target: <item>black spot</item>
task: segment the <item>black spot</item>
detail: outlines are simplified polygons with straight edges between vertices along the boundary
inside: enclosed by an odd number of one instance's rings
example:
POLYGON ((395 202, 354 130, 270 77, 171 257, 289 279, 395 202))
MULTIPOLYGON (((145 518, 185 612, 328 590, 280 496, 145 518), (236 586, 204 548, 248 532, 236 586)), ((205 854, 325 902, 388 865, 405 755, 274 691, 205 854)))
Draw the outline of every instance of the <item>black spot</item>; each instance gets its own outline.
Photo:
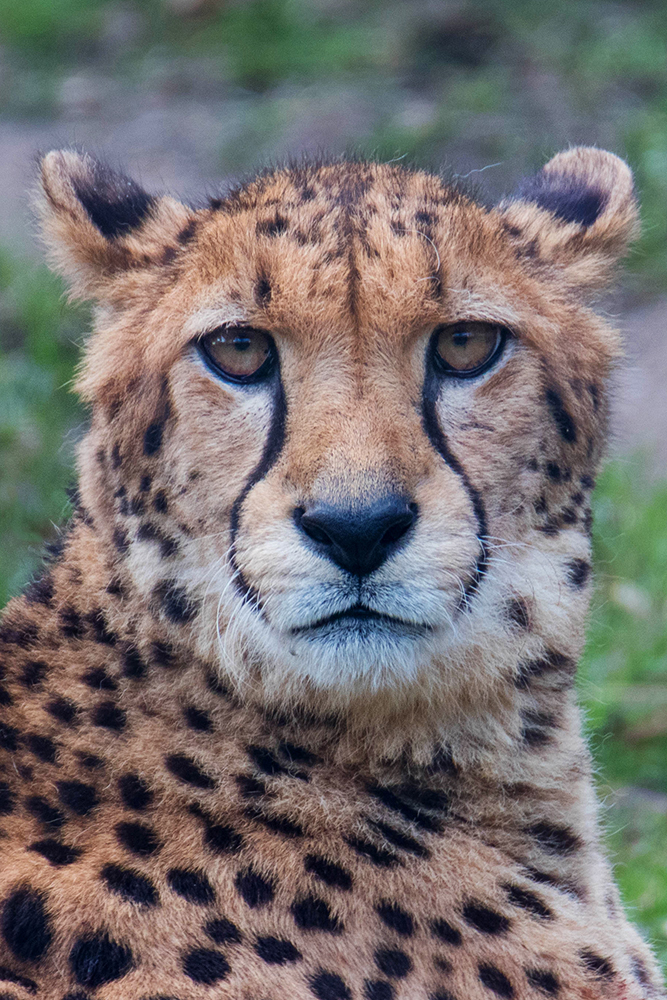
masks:
POLYGON ((383 900, 376 906, 376 910, 381 920, 389 927, 402 936, 411 936, 414 931, 414 921, 412 916, 400 907, 397 903, 393 903, 387 900, 383 900))
POLYGON ((113 543, 117 551, 122 555, 126 554, 129 548, 130 542, 127 533, 123 527, 118 526, 114 530, 112 538, 113 538, 113 543))
POLYGON ((383 822, 380 821, 372 823, 384 836, 388 840, 395 846, 405 851, 413 854, 419 857, 430 857, 430 852, 421 843, 411 836, 383 822))
POLYGON ((90 770, 97 770, 104 767, 104 760, 95 754, 76 751, 80 758, 82 766, 90 770))
POLYGON ((495 966, 489 964, 483 964, 479 966, 479 978, 483 985, 497 995, 508 1000, 514 996, 514 990, 509 979, 495 966))
POLYGON ((320 1000, 352 1000, 352 994, 342 978, 336 974, 322 969, 318 973, 311 977, 309 982, 311 991, 320 1000))
POLYGON ((564 856, 570 855, 582 846, 580 838, 568 827, 561 826, 545 821, 541 821, 527 828, 526 832, 537 840, 540 846, 548 852, 564 856))
POLYGON ((123 676, 133 679, 139 679, 145 675, 147 668, 137 649, 131 648, 125 651, 123 658, 123 676))
POLYGON ((89 161, 89 167, 84 176, 72 179, 72 183, 77 196, 93 223, 107 239, 129 234, 134 228, 138 227, 151 212, 155 203, 155 198, 149 195, 131 179, 95 161, 89 161))
POLYGON ((444 919, 437 919, 431 923, 430 927, 434 936, 446 943, 457 947, 462 944, 462 936, 460 932, 444 919))
POLYGON ((208 879, 204 873, 186 869, 172 868, 167 873, 167 880, 172 890, 189 902, 198 905, 207 905, 215 901, 215 893, 208 879))
POLYGON ((587 490, 592 490, 595 486, 595 480, 590 474, 585 474, 580 477, 580 483, 583 488, 587 490))
POLYGON ((546 401, 556 425, 562 438, 568 442, 575 443, 577 439, 576 427, 571 416, 565 408, 563 401, 559 393, 554 388, 547 388, 545 395, 546 401))
POLYGON ((46 606, 50 606, 54 591, 54 584, 51 576, 47 574, 39 579, 32 581, 24 591, 23 595, 29 604, 41 604, 46 606))
POLYGON ((288 228, 288 222, 284 217, 277 213, 273 219, 258 222, 256 226, 256 233, 258 236, 263 235, 273 238, 278 236, 285 232, 288 228))
POLYGON ((217 853, 235 853, 240 849, 243 843, 243 838, 231 826, 219 823, 209 816, 196 805, 190 806, 190 812, 202 819, 205 825, 205 832, 204 839, 206 846, 217 853))
POLYGON ((565 223, 576 223, 587 228, 593 224, 604 210, 607 204, 608 196, 604 191, 587 185, 584 180, 560 172, 542 170, 534 176, 523 181, 516 194, 517 198, 534 203, 565 223))
POLYGON ((17 749, 18 745, 19 731, 14 727, 0 721, 0 748, 13 752, 17 749))
POLYGON ((268 775, 273 775, 283 773, 287 773, 285 768, 280 763, 269 749, 263 746, 251 745, 247 747, 247 752, 256 766, 264 773, 268 775))
POLYGON ((393 853, 377 846, 372 842, 362 838, 348 837, 344 837, 345 841, 356 853, 370 861, 377 866, 383 868, 391 867, 400 864, 400 859, 393 853))
POLYGON ((28 661, 24 666, 19 679, 21 684, 28 688, 38 687, 48 670, 47 664, 42 661, 28 661))
POLYGON ((535 988, 550 996, 557 996, 560 991, 560 983, 556 976, 548 970, 526 969, 525 972, 529 983, 535 988))
POLYGON ((284 740, 279 746, 279 750, 282 755, 287 758, 290 763, 298 763, 313 766, 320 762, 320 758, 309 750, 303 747, 284 740))
POLYGON ((161 448, 163 437, 164 423, 162 421, 152 423, 145 432, 143 442, 143 450, 145 455, 150 456, 155 454, 161 448))
POLYGON ((269 815, 263 812, 255 806, 249 806, 244 811, 245 815, 249 818, 261 823, 268 829, 274 832, 292 838, 304 836, 304 830, 300 825, 287 817, 276 815, 269 815))
POLYGON ((62 781, 57 783, 58 794, 61 802, 77 815, 81 816, 85 816, 98 804, 99 800, 96 790, 93 786, 77 781, 62 781))
POLYGON ((524 690, 529 688, 533 680, 545 677, 556 672, 566 675, 566 679, 571 679, 576 671, 576 664, 571 658, 549 649, 543 657, 520 664, 518 673, 514 682, 517 688, 524 690))
POLYGON ((569 583, 576 589, 580 589, 585 586, 590 574, 591 568, 590 564, 586 560, 580 559, 574 559, 567 563, 567 578, 569 583))
POLYGON ((216 783, 212 777, 205 772, 190 758, 182 754, 174 754, 167 757, 165 761, 168 770, 176 777, 184 783, 203 789, 210 789, 214 788, 216 783))
MULTIPOLYGON (((423 813, 421 809, 406 801, 404 792, 402 788, 398 789, 375 785, 369 785, 367 789, 372 796, 376 798, 388 808, 400 814, 406 819, 431 832, 442 832, 441 822, 423 813)), ((443 797, 443 808, 446 801, 443 797)))
POLYGON ((265 783, 261 780, 252 776, 242 775, 237 775, 235 779, 239 788, 241 795, 245 798, 253 798, 260 797, 268 793, 265 783))
MULTIPOLYGON (((38 985, 35 981, 27 977, 17 974, 5 966, 0 966, 0 981, 13 983, 33 994, 37 993, 38 985)), ((15 1000, 14 995, 6 993, 1 995, 10 1000, 15 1000)))
POLYGON ((263 877, 252 866, 242 871, 238 871, 235 881, 236 890, 250 908, 257 908, 265 905, 273 900, 275 886, 273 880, 263 877))
POLYGON ((146 493, 150 491, 152 484, 152 476, 146 474, 142 476, 140 483, 140 490, 142 493, 146 493))
POLYGON ((117 680, 109 676, 104 668, 95 668, 88 671, 82 678, 83 682, 92 688, 103 690, 116 690, 118 686, 117 680))
POLYGON ((0 641, 10 645, 16 645, 22 648, 30 648, 34 645, 38 637, 38 628, 36 624, 25 619, 15 620, 11 623, 8 622, 0 627, 0 641))
POLYGON ((318 930, 333 933, 340 933, 343 927, 340 921, 331 911, 327 903, 322 899, 312 896, 308 896, 294 902, 290 908, 296 925, 303 930, 318 930))
POLYGON ((482 903, 472 900, 465 904, 462 912, 464 920, 471 926, 484 934, 493 935, 504 933, 509 929, 510 922, 505 916, 485 906, 482 903))
POLYGON ((380 949, 375 952, 374 958, 377 966, 383 973, 391 978, 405 978, 412 968, 412 961, 406 953, 400 950, 392 949, 380 949))
POLYGON ((151 650, 152 660, 158 665, 162 667, 167 668, 172 666, 175 654, 173 647, 170 643, 157 641, 151 644, 151 650))
POLYGON ((210 921, 204 927, 205 932, 217 945, 236 943, 241 942, 241 934, 236 925, 226 918, 218 918, 210 921))
POLYGON ((75 862, 84 853, 81 848, 70 846, 54 839, 45 839, 33 843, 29 845, 28 850, 39 854, 48 860, 53 866, 58 867, 66 866, 75 862))
POLYGON ((198 731, 207 732, 212 729, 212 723, 209 714, 205 711, 192 706, 185 707, 184 714, 187 725, 191 728, 198 731))
POLYGON ((450 748, 446 746, 441 746, 433 757, 429 766, 429 771, 438 773, 444 773, 454 777, 458 772, 458 768, 454 761, 450 748))
POLYGON ((154 830, 150 827, 144 824, 136 822, 119 822, 115 828, 116 836, 121 845, 137 855, 144 856, 149 856, 158 851, 162 846, 154 830))
POLYGON ((192 620, 198 612, 198 604, 189 597, 185 588, 179 585, 172 579, 161 583, 154 589, 154 595, 167 618, 175 624, 184 624, 192 620))
POLYGON ((188 953, 183 959, 183 969, 186 975, 195 982, 211 985, 225 978, 230 971, 230 965, 222 953, 209 949, 195 949, 188 953))
POLYGON ((507 602, 506 609, 507 616, 510 622, 522 629, 527 630, 530 628, 530 618, 527 605, 524 599, 520 598, 512 598, 507 602))
POLYGON ((118 731, 122 731, 126 724, 126 712, 110 701, 105 701, 96 706, 92 713, 92 721, 94 725, 118 731))
POLYGON ((25 738, 25 742, 28 749, 37 757, 41 760, 47 763, 54 763, 56 759, 56 745, 50 738, 39 734, 28 734, 25 738))
POLYGON ((15 805, 15 797, 8 783, 4 781, 0 781, 0 816, 9 815, 13 812, 15 805))
POLYGON ((129 808, 136 810, 142 810, 150 804, 153 798, 153 794, 143 779, 135 773, 126 773, 119 778, 118 783, 122 799, 125 805, 129 808))
POLYGON ((125 868, 116 864, 107 864, 102 870, 100 874, 110 890, 131 902, 148 906, 156 905, 159 901, 159 896, 155 886, 149 878, 132 869, 125 868))
POLYGON ((352 876, 345 868, 332 862, 321 856, 311 854, 306 856, 304 864, 306 871, 312 874, 330 887, 347 891, 352 888, 352 876))
POLYGON ((366 980, 364 983, 364 996, 365 1000, 393 1000, 395 995, 393 986, 389 982, 381 980, 366 980))
POLYGON ((255 285, 255 299, 258 305, 266 307, 270 303, 272 295, 272 288, 270 282, 266 276, 260 276, 255 285))
POLYGON ((503 887, 507 893, 508 899, 513 905, 526 910, 539 917, 547 919, 551 919, 553 915, 552 911, 540 897, 531 891, 516 885, 506 883, 503 887))
POLYGON ((603 957, 595 953, 589 949, 585 949, 580 952, 581 960, 589 971, 601 978, 612 979, 615 975, 615 971, 610 960, 603 957))
POLYGON ((302 956, 294 944, 287 940, 269 936, 265 937, 259 937, 255 945, 255 950, 261 959, 268 964, 274 964, 283 965, 290 962, 298 961, 302 956))
POLYGON ((168 502, 165 490, 158 490, 153 500, 153 506, 156 512, 163 514, 167 513, 168 509, 168 502))
POLYGON ((13 703, 13 699, 7 690, 3 685, 0 685, 0 706, 5 707, 10 705, 13 703))
POLYGON ((113 941, 107 934, 100 933, 78 939, 71 950, 69 959, 76 981, 81 985, 93 989, 121 978, 132 969, 133 959, 130 948, 113 941))
POLYGON ((117 643, 117 636, 113 632, 109 630, 107 621, 103 611, 98 608, 90 612, 86 617, 86 619, 93 633, 94 640, 101 644, 113 646, 117 643))
POLYGON ((552 461, 546 463, 545 469, 549 478, 556 482, 561 480, 562 474, 560 466, 556 463, 552 461))
POLYGON ((18 960, 36 962, 46 954, 52 939, 49 919, 44 903, 44 896, 27 886, 22 886, 14 891, 5 901, 0 920, 0 929, 8 946, 18 960))
POLYGON ((197 220, 193 218, 180 230, 176 237, 177 242, 182 245, 185 245, 192 240, 197 228, 197 220))

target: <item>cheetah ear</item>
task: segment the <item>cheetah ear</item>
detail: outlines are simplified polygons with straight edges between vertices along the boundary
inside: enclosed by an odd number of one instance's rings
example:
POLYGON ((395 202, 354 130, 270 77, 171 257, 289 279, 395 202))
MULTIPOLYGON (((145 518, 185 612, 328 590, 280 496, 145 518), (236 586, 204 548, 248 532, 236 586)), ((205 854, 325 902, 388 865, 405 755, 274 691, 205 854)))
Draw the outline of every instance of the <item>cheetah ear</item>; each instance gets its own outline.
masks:
POLYGON ((596 289, 606 285, 613 267, 639 231, 638 212, 631 170, 623 160, 608 152, 591 147, 577 147, 557 154, 536 175, 523 181, 514 195, 500 204, 496 209, 518 234, 528 253, 537 260, 560 267, 568 284, 584 289, 596 289))
POLYGON ((178 244, 186 241, 192 233, 194 212, 170 197, 149 195, 132 179, 114 171, 85 154, 69 150, 49 152, 41 161, 41 190, 38 194, 37 207, 42 223, 42 230, 54 267, 68 279, 74 296, 102 301, 113 296, 113 286, 122 272, 146 270, 153 265, 166 264, 175 256, 178 244))

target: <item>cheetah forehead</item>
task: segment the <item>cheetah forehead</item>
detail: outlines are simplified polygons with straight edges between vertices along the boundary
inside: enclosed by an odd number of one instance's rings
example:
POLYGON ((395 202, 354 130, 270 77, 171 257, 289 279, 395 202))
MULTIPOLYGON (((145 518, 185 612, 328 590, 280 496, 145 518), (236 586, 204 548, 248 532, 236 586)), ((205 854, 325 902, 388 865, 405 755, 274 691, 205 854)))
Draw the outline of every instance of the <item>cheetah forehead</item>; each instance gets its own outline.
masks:
POLYGON ((89 400, 111 384, 127 386, 137 368, 165 371, 191 336, 220 317, 271 326, 313 340, 338 332, 362 339, 378 328, 386 338, 447 319, 484 318, 513 325, 547 351, 556 344, 568 362, 607 360, 617 349, 613 336, 581 308, 592 292, 607 281, 609 270, 635 232, 637 215, 630 171, 620 159, 596 149, 574 149, 558 155, 512 196, 491 209, 437 176, 397 165, 366 162, 305 163, 266 173, 196 209, 169 197, 148 194, 137 183, 83 155, 69 151, 49 153, 42 162, 42 190, 39 200, 45 238, 54 263, 69 279, 73 294, 98 301, 97 326, 79 388, 89 400))

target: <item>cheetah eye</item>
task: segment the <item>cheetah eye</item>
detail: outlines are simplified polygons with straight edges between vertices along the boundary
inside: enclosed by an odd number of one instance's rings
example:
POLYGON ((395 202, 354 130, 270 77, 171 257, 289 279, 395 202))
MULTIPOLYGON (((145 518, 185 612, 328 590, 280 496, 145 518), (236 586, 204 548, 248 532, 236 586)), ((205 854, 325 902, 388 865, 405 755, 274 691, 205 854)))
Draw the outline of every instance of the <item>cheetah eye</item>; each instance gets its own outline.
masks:
POLYGON ((509 331, 500 325, 482 322, 463 321, 450 326, 444 326, 437 329, 434 335, 434 354, 437 366, 448 375, 461 378, 468 378, 482 374, 502 353, 509 331))
POLYGON ((204 336, 199 342, 199 348, 205 359, 216 373, 233 382, 255 382, 267 376, 271 369, 275 354, 275 347, 269 335, 263 331, 241 326, 228 326, 219 328, 204 336))

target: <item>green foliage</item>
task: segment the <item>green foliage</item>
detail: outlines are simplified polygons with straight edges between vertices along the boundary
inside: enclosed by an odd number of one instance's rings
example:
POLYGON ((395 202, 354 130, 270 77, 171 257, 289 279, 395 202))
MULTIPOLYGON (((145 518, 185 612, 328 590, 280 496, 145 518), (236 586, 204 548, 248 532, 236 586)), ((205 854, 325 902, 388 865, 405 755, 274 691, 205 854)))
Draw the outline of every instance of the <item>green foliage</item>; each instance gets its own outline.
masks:
POLYGON ((83 315, 65 307, 61 283, 45 269, 0 255, 0 522, 2 526, 2 557, 0 563, 0 607, 25 582, 38 562, 42 540, 53 537, 54 525, 61 522, 67 509, 65 487, 72 482, 73 440, 83 417, 69 389, 77 354, 76 343, 83 329, 83 315))
POLYGON ((595 558, 598 579, 586 651, 580 671, 580 692, 587 711, 589 731, 600 772, 602 796, 612 789, 609 825, 618 879, 624 896, 636 906, 636 919, 645 927, 667 966, 667 628, 667 483, 648 478, 649 463, 638 461, 610 463, 601 478, 595 494, 595 558))

